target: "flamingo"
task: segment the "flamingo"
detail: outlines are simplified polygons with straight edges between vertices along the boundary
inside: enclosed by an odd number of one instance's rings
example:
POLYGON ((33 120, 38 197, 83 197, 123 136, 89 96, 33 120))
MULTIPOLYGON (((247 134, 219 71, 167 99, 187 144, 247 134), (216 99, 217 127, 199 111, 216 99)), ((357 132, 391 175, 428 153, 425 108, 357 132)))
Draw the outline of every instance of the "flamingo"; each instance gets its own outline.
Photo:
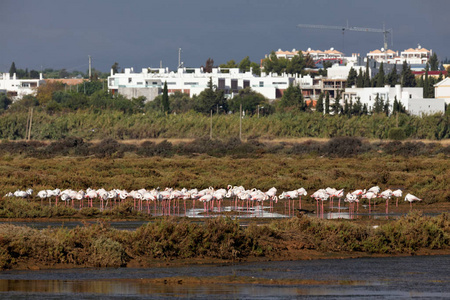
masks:
POLYGON ((371 211, 371 207, 370 200, 375 198, 377 197, 377 193, 370 191, 366 192, 364 195, 363 194, 361 198, 365 198, 368 199, 369 203, 369 214, 371 211))
POLYGON ((393 193, 392 190, 388 189, 389 190, 386 190, 379 194, 379 197, 381 197, 386 200, 386 214, 388 214, 388 207, 389 201, 393 193))
POLYGON ((394 191, 393 190, 392 195, 396 197, 396 207, 398 207, 398 198, 402 197, 402 190, 398 189, 394 191))
POLYGON ((412 209, 412 202, 415 201, 419 201, 423 200, 419 198, 409 193, 405 196, 405 199, 403 200, 411 202, 410 203, 410 209, 412 209))
POLYGON ((299 198, 299 209, 301 209, 301 198, 302 196, 306 196, 307 195, 307 191, 302 187, 298 189, 297 190, 299 198))

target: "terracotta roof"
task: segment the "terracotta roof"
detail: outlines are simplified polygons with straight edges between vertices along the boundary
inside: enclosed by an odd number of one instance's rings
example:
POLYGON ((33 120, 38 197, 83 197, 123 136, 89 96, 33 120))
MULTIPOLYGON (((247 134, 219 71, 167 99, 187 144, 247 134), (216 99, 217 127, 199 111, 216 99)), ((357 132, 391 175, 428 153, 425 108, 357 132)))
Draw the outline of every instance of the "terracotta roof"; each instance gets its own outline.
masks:
POLYGON ((425 48, 422 48, 418 49, 420 48, 412 49, 414 48, 410 48, 402 52, 428 52, 430 51, 425 48))
POLYGON ((329 49, 331 50, 326 50, 325 53, 328 54, 343 54, 343 53, 338 51, 334 49, 333 50, 329 49))

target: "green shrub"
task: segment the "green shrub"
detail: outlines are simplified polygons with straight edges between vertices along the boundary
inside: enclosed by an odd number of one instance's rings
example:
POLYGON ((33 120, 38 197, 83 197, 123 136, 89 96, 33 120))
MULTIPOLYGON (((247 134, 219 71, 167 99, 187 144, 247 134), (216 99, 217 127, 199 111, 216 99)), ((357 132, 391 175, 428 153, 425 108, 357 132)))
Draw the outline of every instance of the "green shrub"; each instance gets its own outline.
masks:
POLYGON ((392 128, 389 130, 388 137, 389 139, 394 140, 403 140, 406 138, 406 134, 403 128, 392 128))

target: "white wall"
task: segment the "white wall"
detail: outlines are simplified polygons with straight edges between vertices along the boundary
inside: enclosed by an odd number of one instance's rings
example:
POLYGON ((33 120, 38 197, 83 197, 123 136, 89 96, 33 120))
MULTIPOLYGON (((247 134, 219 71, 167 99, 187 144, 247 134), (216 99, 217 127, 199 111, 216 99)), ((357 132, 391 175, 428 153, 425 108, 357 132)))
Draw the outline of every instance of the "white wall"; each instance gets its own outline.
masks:
POLYGON ((392 109, 392 107, 395 97, 406 107, 408 107, 408 99, 419 99, 423 97, 423 88, 403 88, 399 85, 396 85, 396 87, 389 87, 389 86, 373 88, 346 88, 343 97, 343 102, 345 99, 348 101, 352 100, 354 104, 359 96, 362 105, 366 104, 370 111, 373 108, 377 94, 384 101, 389 100, 390 105, 392 109))
POLYGON ((436 84, 435 85, 435 98, 440 99, 444 99, 445 103, 450 104, 450 78, 447 78, 442 81, 436 84))
POLYGON ((445 104, 444 99, 424 98, 411 98, 413 99, 408 99, 408 104, 406 107, 407 111, 411 114, 420 116, 424 114, 427 115, 438 113, 444 113, 445 111, 445 104))

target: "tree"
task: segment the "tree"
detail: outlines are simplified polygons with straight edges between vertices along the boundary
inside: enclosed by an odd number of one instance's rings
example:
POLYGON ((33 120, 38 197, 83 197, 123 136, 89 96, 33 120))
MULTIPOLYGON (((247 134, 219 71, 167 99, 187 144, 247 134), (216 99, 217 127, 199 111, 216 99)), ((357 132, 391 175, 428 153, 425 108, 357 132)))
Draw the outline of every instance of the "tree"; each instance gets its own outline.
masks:
POLYGON ((250 66, 252 70, 252 73, 259 76, 261 75, 261 68, 259 64, 255 62, 251 62, 250 66))
POLYGON ((39 72, 35 70, 31 70, 30 73, 30 78, 33 79, 39 79, 40 77, 39 72))
POLYGON ((363 114, 363 106, 361 102, 359 97, 358 96, 357 100, 353 106, 352 113, 354 115, 359 115, 359 116, 363 114))
POLYGON ((430 67, 431 71, 437 71, 439 68, 439 61, 436 53, 434 52, 431 56, 429 60, 430 67))
POLYGON ((163 112, 167 114, 170 113, 170 107, 168 91, 167 85, 167 81, 165 81, 163 91, 161 102, 162 106, 163 112))
POLYGON ((261 94, 254 91, 249 87, 244 88, 246 89, 241 89, 237 95, 230 99, 228 103, 228 107, 231 111, 236 112, 240 110, 240 105, 242 105, 242 110, 248 113, 253 114, 257 113, 258 107, 263 107, 268 108, 269 104, 266 98, 261 94))
POLYGON ((394 85, 398 84, 399 77, 397 73, 397 69, 396 64, 395 64, 390 73, 387 75, 386 82, 388 84, 391 86, 396 86, 394 85))
POLYGON ((316 111, 322 113, 324 112, 324 96, 323 91, 322 94, 321 92, 317 101, 316 107, 316 111))
POLYGON ((390 106, 389 99, 387 99, 383 107, 383 112, 387 115, 385 116, 389 116, 390 112, 389 108, 390 106))
POLYGON ((379 71, 377 75, 376 74, 375 83, 375 87, 384 87, 385 81, 385 76, 383 62, 381 62, 379 69, 379 71))
POLYGON ((335 98, 335 100, 332 106, 332 110, 334 115, 340 114, 339 113, 340 111, 342 107, 341 108, 340 102, 341 96, 339 92, 337 92, 337 94, 335 98))
POLYGON ((14 73, 18 72, 17 71, 15 64, 15 62, 12 62, 9 72, 10 76, 12 77, 14 73))
POLYGON ((287 62, 286 71, 286 73, 291 74, 302 74, 306 66, 304 58, 300 50, 297 56, 296 54, 292 59, 287 62))
POLYGON ((67 71, 67 70, 63 68, 63 69, 60 70, 59 74, 59 78, 66 78, 70 76, 70 75, 67 71))
MULTIPOLYGON (((305 58, 304 61, 305 59, 305 67, 308 68, 315 68, 315 63, 313 59, 309 54, 310 53, 308 53, 305 58)), ((325 65, 324 63, 324 67, 325 69, 325 65)), ((298 52, 301 53, 301 51, 298 52)), ((328 66, 331 67, 331 66, 332 65, 328 66)))
POLYGON ((401 79, 401 83, 402 87, 414 87, 416 86, 416 82, 414 74, 412 72, 410 67, 406 61, 404 61, 402 66, 401 79))
POLYGON ((382 98, 380 98, 378 93, 377 93, 373 107, 372 112, 375 113, 382 113, 383 111, 384 106, 384 102, 382 98))
POLYGON ((370 73, 369 64, 369 60, 367 59, 366 65, 366 69, 364 75, 364 87, 371 87, 370 73))
POLYGON ((359 89, 360 88, 364 87, 364 76, 362 70, 362 68, 361 69, 360 67, 358 76, 357 78, 356 85, 359 89))
POLYGON ((212 82, 212 78, 211 77, 208 84, 208 88, 201 92, 194 100, 194 109, 198 112, 206 113, 210 113, 211 110, 216 111, 218 107, 222 107, 221 110, 228 111, 227 101, 223 92, 225 91, 216 89, 212 82))
MULTIPOLYGON (((225 64, 220 64, 219 67, 222 68, 228 69, 231 68, 237 68, 238 66, 234 60, 231 60, 229 61, 225 64)), ((228 73, 228 70, 225 70, 222 72, 227 73, 228 73)))
POLYGON ((330 112, 330 105, 329 92, 326 93, 325 102, 325 106, 324 111, 325 109, 325 114, 329 114, 330 112))
POLYGON ((113 74, 113 75, 119 72, 119 63, 115 62, 114 63, 111 67, 113 74))
POLYGON ((13 104, 12 103, 12 100, 8 98, 6 94, 2 93, 1 95, 0 93, 0 112, 7 109, 9 105, 13 104))
POLYGON ((348 87, 352 87, 353 85, 357 85, 357 79, 358 75, 356 71, 352 66, 349 71, 349 73, 347 79, 347 85, 348 87))
POLYGON ((425 98, 429 98, 429 87, 430 89, 429 82, 429 75, 428 77, 429 66, 427 62, 425 72, 425 76, 423 82, 423 97, 425 98))
POLYGON ((296 86, 290 85, 284 92, 280 102, 280 106, 284 108, 293 107, 294 107, 302 111, 306 111, 306 106, 301 90, 299 86, 296 86))
POLYGON ((208 58, 206 61, 205 66, 203 68, 204 72, 207 73, 211 73, 213 68, 214 62, 215 61, 211 58, 208 58))
POLYGON ((249 56, 246 56, 239 64, 239 68, 241 72, 246 72, 250 70, 251 60, 250 62, 249 56))
POLYGON ((399 100, 398 102, 396 95, 394 99, 392 113, 406 113, 406 109, 402 104, 399 100))

